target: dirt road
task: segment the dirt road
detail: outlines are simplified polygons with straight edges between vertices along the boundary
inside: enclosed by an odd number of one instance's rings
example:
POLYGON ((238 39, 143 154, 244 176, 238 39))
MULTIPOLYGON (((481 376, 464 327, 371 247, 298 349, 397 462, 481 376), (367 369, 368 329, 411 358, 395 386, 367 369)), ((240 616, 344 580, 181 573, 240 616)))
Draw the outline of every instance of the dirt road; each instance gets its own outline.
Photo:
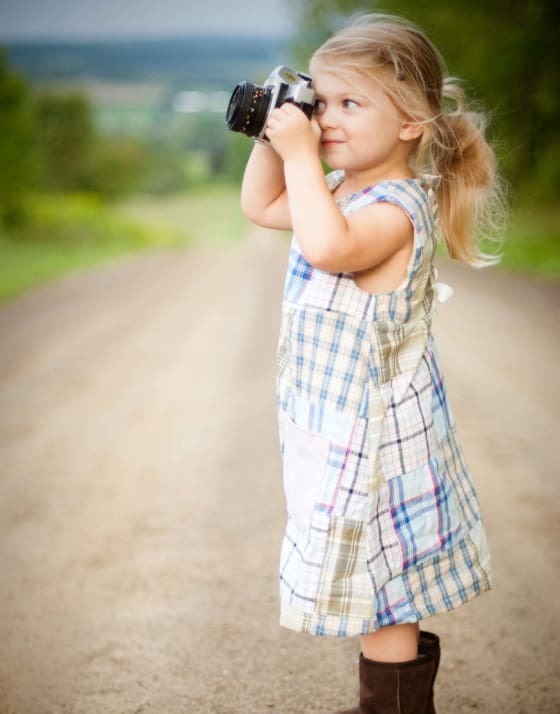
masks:
MULTIPOLYGON (((277 624, 276 566, 284 518, 274 407, 274 356, 286 243, 272 234, 256 236, 227 253, 166 253, 134 257, 42 288, 0 309, 0 714, 328 714, 355 700, 357 642, 313 638, 281 630, 277 624)), ((558 286, 522 278, 443 266, 441 278, 455 285, 455 297, 440 310, 435 329, 466 451, 480 494, 493 550, 496 589, 460 610, 425 624, 442 636, 444 651, 437 696, 438 714, 555 714, 560 711, 559 554, 558 286)))

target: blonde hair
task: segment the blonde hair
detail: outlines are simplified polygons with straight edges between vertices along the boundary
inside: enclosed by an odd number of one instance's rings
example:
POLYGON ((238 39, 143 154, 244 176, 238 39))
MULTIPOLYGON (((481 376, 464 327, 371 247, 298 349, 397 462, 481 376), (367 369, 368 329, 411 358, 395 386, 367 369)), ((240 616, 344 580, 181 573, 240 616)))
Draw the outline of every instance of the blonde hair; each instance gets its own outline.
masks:
POLYGON ((423 131, 411 155, 410 168, 415 174, 430 173, 440 177, 437 190, 440 229, 451 257, 478 267, 498 262, 499 257, 481 252, 477 246, 475 238, 496 236, 504 214, 501 185, 496 169, 495 154, 485 137, 486 118, 482 112, 467 109, 464 95, 456 79, 446 76, 445 66, 439 52, 418 28, 401 18, 379 14, 365 14, 327 40, 313 55, 310 63, 311 73, 318 69, 342 76, 349 80, 374 80, 380 84, 403 115, 422 126, 423 131))

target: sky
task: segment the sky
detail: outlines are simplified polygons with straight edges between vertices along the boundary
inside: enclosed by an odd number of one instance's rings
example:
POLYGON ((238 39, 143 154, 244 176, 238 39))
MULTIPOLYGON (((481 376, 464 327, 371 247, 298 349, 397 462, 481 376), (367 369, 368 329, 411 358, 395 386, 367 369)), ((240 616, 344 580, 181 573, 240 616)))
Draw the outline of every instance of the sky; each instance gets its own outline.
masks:
POLYGON ((86 39, 185 35, 183 34, 237 34, 266 36, 291 34, 294 26, 294 13, 290 0, 0 0, 0 40, 5 41, 28 39, 86 39))

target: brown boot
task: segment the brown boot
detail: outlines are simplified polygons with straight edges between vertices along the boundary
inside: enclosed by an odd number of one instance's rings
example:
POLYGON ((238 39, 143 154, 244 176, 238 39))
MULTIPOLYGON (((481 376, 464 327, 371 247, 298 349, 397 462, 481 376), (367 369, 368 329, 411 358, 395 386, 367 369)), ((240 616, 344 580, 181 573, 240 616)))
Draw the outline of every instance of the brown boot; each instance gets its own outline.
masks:
POLYGON ((360 705, 356 708, 340 712, 337 714, 427 714, 429 710, 430 698, 435 672, 435 652, 421 653, 417 659, 401 663, 385 663, 368 660, 361 655, 359 664, 360 680, 360 705))
POLYGON ((419 654, 424 654, 433 657, 434 663, 434 669, 429 698, 426 710, 426 714, 435 714, 433 686, 438 669, 440 660, 440 644, 439 637, 432 633, 424 631, 420 631, 419 654))

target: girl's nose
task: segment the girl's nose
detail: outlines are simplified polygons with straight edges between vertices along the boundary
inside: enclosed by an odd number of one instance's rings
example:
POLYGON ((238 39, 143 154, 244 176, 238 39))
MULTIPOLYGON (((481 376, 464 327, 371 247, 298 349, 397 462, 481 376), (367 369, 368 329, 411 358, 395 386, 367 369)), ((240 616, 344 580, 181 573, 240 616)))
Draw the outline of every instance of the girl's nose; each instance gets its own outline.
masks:
POLYGON ((335 118, 335 114, 332 108, 325 107, 316 117, 317 120, 321 129, 324 130, 328 128, 333 128, 336 124, 335 118))

